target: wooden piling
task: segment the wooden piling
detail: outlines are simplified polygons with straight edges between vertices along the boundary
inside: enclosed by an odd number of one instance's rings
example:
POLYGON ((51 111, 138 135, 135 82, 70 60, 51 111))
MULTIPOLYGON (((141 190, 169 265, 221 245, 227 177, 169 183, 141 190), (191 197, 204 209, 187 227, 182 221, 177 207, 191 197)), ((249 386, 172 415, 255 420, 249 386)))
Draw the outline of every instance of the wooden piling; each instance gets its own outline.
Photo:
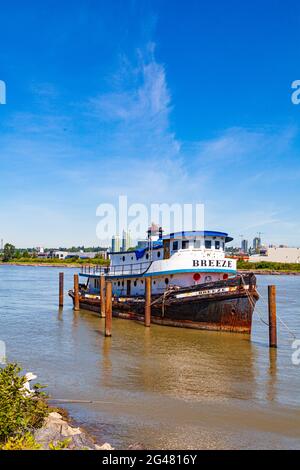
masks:
POLYGON ((61 272, 59 274, 59 307, 63 307, 64 303, 64 274, 65 273, 61 272))
POLYGON ((106 317, 105 316, 106 305, 105 300, 105 277, 104 275, 100 275, 100 313, 102 318, 106 317))
POLYGON ((269 318, 269 347, 272 348, 277 348, 277 332, 276 311, 276 287, 275 285, 271 285, 269 286, 268 287, 268 296, 269 318))
POLYGON ((105 304, 105 334, 106 338, 111 336, 112 324, 112 282, 110 281, 106 281, 105 304))
POLYGON ((79 281, 78 274, 74 274, 74 310, 77 311, 80 309, 79 300, 79 281))
POLYGON ((145 280, 145 314, 144 323, 146 327, 150 327, 151 321, 151 287, 152 281, 150 277, 146 277, 145 280))

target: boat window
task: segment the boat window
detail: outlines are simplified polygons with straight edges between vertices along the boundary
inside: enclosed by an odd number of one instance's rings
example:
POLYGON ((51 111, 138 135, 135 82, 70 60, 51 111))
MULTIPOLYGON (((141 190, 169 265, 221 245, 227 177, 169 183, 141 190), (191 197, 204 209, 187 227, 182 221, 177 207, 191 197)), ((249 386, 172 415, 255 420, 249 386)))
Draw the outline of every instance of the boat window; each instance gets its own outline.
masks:
POLYGON ((215 249, 220 249, 220 241, 215 241, 215 249))
POLYGON ((225 247, 225 242, 222 242, 222 248, 224 251, 225 247))
POLYGON ((122 259, 124 263, 125 260, 125 256, 124 255, 122 259))
POLYGON ((147 252, 146 257, 146 259, 149 259, 149 254, 147 252))
POLYGON ((118 286, 120 286, 120 281, 118 281, 118 286))
POLYGON ((165 284, 168 285, 169 283, 169 279, 167 278, 165 278, 165 284))
POLYGON ((198 248, 197 249, 201 247, 201 240, 197 239, 199 240, 195 239, 197 240, 194 240, 194 248, 198 248))
POLYGON ((205 240, 205 248, 207 249, 211 249, 212 242, 210 241, 212 240, 205 240))
POLYGON ((157 257, 160 257, 161 254, 159 250, 157 253, 157 257))
POLYGON ((182 249, 188 249, 189 247, 189 240, 183 240, 182 243, 182 249))
POLYGON ((137 285, 137 281, 135 279, 134 284, 135 287, 137 285))
POLYGON ((173 244, 173 251, 177 251, 178 249, 178 241, 174 241, 173 244))

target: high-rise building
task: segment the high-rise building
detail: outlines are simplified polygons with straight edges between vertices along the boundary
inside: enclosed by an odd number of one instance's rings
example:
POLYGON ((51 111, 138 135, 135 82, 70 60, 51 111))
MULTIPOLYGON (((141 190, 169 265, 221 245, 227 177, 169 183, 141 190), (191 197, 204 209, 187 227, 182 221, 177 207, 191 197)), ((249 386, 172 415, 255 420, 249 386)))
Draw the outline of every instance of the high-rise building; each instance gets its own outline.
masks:
POLYGON ((257 253, 261 247, 261 238, 259 237, 255 237, 253 240, 253 250, 257 253))
POLYGON ((121 251, 127 251, 127 234, 124 229, 122 235, 122 240, 121 251))
POLYGON ((112 237, 112 250, 110 251, 115 252, 121 251, 120 250, 120 237, 117 235, 112 237))
POLYGON ((248 253, 248 240, 244 239, 243 241, 242 239, 241 246, 241 250, 244 254, 248 253))
POLYGON ((126 238, 126 252, 131 246, 132 248, 132 239, 130 230, 129 230, 126 235, 127 235, 126 238))

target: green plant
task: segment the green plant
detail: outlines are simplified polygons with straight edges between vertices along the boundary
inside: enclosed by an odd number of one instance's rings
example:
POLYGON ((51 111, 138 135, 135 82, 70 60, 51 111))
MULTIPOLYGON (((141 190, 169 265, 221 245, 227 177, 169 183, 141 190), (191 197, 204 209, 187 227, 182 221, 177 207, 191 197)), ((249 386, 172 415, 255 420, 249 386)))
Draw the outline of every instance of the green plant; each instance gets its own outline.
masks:
POLYGON ((296 263, 285 263, 271 262, 265 261, 251 262, 240 260, 239 260, 237 264, 238 269, 253 270, 257 269, 275 271, 292 271, 299 272, 300 270, 300 264, 296 263))
POLYGON ((52 450, 63 450, 67 448, 71 441, 71 440, 72 439, 68 438, 62 441, 58 441, 54 444, 53 442, 49 443, 49 449, 52 450))
POLYGON ((2 450, 37 450, 41 449, 41 446, 35 441, 34 436, 30 433, 28 432, 23 435, 19 436, 11 437, 8 438, 5 443, 0 446, 1 451, 2 450))
POLYGON ((4 247, 3 256, 3 261, 6 262, 12 259, 14 255, 15 251, 15 246, 11 244, 7 243, 6 243, 4 247))
POLYGON ((25 377, 20 375, 21 369, 17 364, 9 364, 0 371, 0 443, 5 443, 10 438, 19 438, 32 430, 41 426, 45 417, 49 414, 48 406, 42 398, 45 394, 41 390, 41 385, 37 385, 33 388, 35 395, 25 395, 23 388, 26 381, 25 377))

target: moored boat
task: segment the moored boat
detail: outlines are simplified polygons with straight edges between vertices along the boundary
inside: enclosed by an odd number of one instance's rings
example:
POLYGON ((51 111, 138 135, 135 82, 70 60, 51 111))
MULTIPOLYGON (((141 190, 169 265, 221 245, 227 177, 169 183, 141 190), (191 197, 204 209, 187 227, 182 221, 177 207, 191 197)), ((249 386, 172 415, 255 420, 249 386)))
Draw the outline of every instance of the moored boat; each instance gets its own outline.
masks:
MULTIPOLYGON (((227 233, 212 231, 201 231, 179 232, 163 236, 161 229, 158 234, 149 233, 148 247, 133 251, 110 253, 110 267, 83 267, 80 276, 80 308, 94 311, 100 313, 100 275, 112 282, 113 300, 113 315, 121 318, 143 320, 145 307, 145 279, 150 276, 152 289, 151 312, 151 321, 158 324, 190 328, 247 333, 251 333, 252 316, 258 296, 255 276, 251 273, 246 275, 238 274, 236 268, 236 260, 225 257, 225 244, 233 239, 227 233)), ((74 293, 70 290, 69 295, 74 299, 74 293)))

